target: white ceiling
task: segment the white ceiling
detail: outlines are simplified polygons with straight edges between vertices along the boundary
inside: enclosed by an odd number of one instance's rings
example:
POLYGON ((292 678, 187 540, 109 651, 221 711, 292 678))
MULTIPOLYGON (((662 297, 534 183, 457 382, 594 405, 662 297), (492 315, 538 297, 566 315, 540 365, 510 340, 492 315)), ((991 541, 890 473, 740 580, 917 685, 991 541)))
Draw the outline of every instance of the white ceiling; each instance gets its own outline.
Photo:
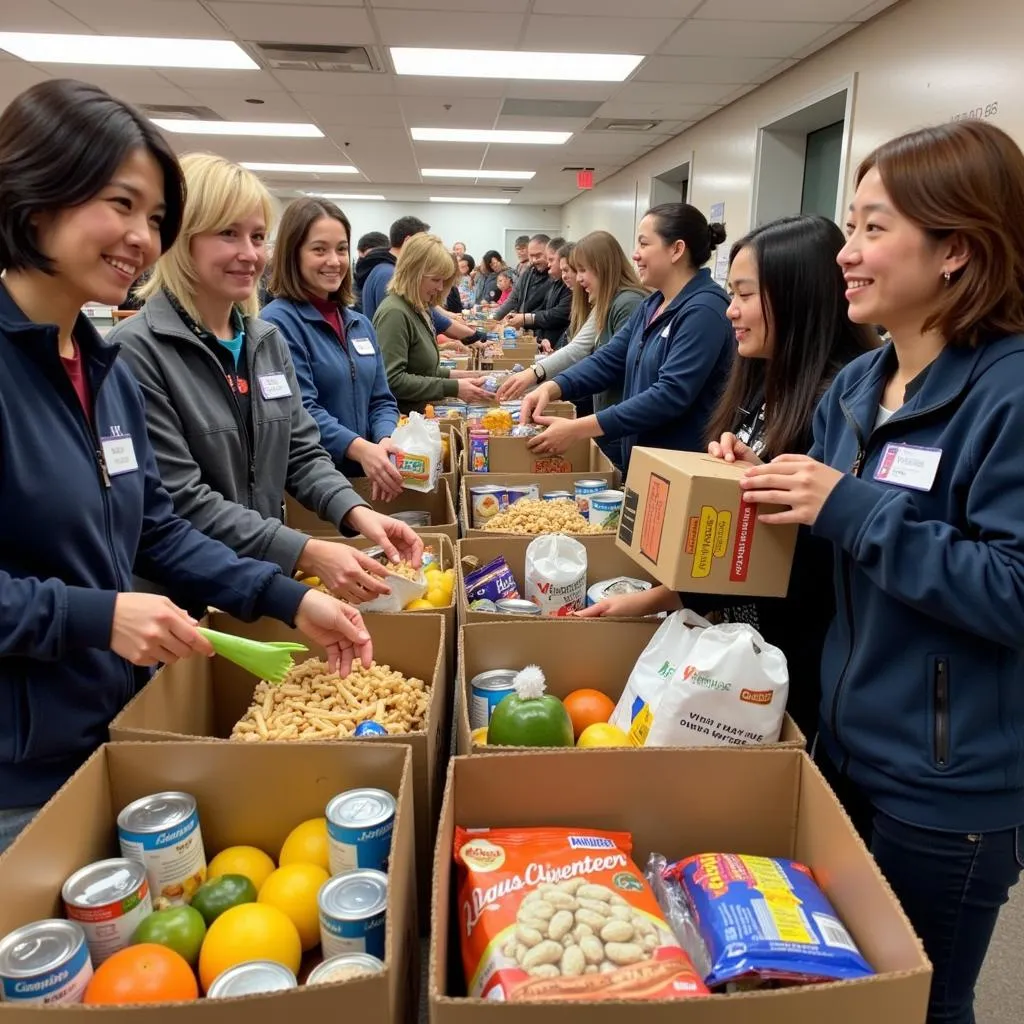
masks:
MULTIPOLYGON (((307 72, 155 70, 28 64, 0 51, 0 107, 29 85, 48 77, 73 76, 94 82, 137 104, 203 105, 227 120, 314 121, 327 136, 317 140, 172 136, 176 150, 212 149, 232 159, 265 162, 354 163, 362 173, 330 179, 331 191, 382 193, 395 200, 417 200, 432 195, 503 195, 500 182, 476 183, 420 179, 420 167, 536 170, 536 177, 522 186, 512 202, 551 205, 564 203, 576 194, 575 174, 561 170, 568 165, 593 166, 596 182, 871 18, 897 0, 626 0, 190 0, 0 0, 0 30, 231 39, 238 41, 363 45, 377 49, 387 67, 389 45, 637 53, 647 57, 625 83, 561 83, 554 63, 549 80, 519 81, 473 78, 399 77, 391 73, 347 74, 307 72), (432 127, 550 129, 576 133, 564 146, 539 146, 413 143, 408 130, 413 125, 432 127), (500 111, 505 100, 589 100, 600 103, 592 117, 509 116, 500 111), (657 127, 643 133, 584 130, 593 117, 653 119, 657 127)), ((268 179, 280 191, 326 186, 305 176, 268 179)))

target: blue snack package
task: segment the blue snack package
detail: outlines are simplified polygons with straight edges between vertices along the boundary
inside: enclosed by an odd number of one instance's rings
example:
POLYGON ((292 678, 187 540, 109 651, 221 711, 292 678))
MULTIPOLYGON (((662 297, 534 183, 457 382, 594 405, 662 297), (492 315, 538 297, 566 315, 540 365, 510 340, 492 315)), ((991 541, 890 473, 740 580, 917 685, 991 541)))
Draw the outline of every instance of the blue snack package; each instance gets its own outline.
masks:
POLYGON ((465 596, 468 604, 481 599, 495 602, 502 599, 519 597, 518 585, 512 572, 505 559, 500 556, 491 562, 465 574, 465 596))
POLYGON ((807 867, 788 859, 726 854, 701 854, 665 867, 665 881, 680 885, 708 950, 711 969, 704 981, 712 989, 741 980, 779 981, 805 984, 861 978, 874 974, 807 867))

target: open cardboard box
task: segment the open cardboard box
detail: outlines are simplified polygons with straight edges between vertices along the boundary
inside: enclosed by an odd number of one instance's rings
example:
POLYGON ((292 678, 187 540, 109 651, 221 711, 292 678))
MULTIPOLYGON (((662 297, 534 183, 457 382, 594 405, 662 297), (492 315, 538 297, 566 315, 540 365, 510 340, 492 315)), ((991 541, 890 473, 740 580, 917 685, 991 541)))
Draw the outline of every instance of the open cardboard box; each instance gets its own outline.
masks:
MULTIPOLYGON (((459 618, 462 624, 502 621, 524 621, 522 616, 473 611, 468 606, 465 589, 466 558, 475 558, 482 567, 500 556, 504 557, 517 581, 521 596, 524 596, 526 548, 537 538, 528 536, 491 534, 485 538, 476 537, 460 540, 458 547, 458 587, 459 618)), ((654 578, 618 548, 613 534, 591 536, 581 535, 575 538, 587 550, 587 588, 596 583, 619 576, 625 576, 652 582, 654 578)))
POLYGON ((621 1024, 625 1017, 640 1024, 924 1024, 931 976, 930 963, 894 895, 823 778, 806 755, 794 750, 647 750, 600 750, 578 758, 559 753, 502 753, 489 757, 458 757, 450 765, 435 854, 428 989, 432 1024, 540 1024, 621 1024), (642 871, 650 852, 660 852, 672 860, 709 851, 792 858, 808 865, 877 975, 855 981, 675 1001, 508 1003, 467 998, 459 943, 461 915, 452 852, 455 825, 466 827, 576 826, 631 831, 634 861, 642 871))
POLYGON ((549 491, 567 491, 574 494, 576 481, 596 479, 603 480, 609 489, 615 489, 619 476, 618 471, 613 468, 609 470, 568 473, 507 473, 463 474, 460 485, 460 514, 463 538, 487 538, 502 535, 496 532, 472 527, 471 488, 484 485, 511 486, 535 485, 539 490, 540 496, 549 491))
MULTIPOLYGON (((528 446, 529 438, 505 436, 488 437, 488 473, 518 473, 547 475, 551 472, 583 473, 596 473, 615 472, 616 468, 591 438, 581 439, 572 443, 561 456, 547 456, 533 452, 528 446), (543 467, 561 465, 550 471, 543 467)), ((468 463, 469 451, 465 444, 461 453, 460 469, 462 473, 474 476, 484 475, 473 470, 468 463)))
MULTIPOLYGON (((658 619, 542 619, 521 617, 515 622, 505 621, 464 625, 460 628, 456 701, 456 741, 458 754, 491 755, 508 751, 507 747, 478 746, 472 743, 469 713, 471 680, 480 673, 496 669, 521 669, 531 663, 543 669, 548 692, 562 699, 578 688, 598 689, 617 704, 635 664, 661 624, 658 619)), ((783 748, 806 749, 806 738, 787 713, 778 742, 757 749, 783 748)), ((565 756, 587 756, 590 752, 565 750, 565 756)))
MULTIPOLYGON (((120 856, 116 824, 117 812, 137 798, 167 790, 181 790, 195 796, 207 860, 229 845, 253 845, 276 857, 287 834, 302 821, 321 816, 333 795, 358 787, 382 788, 396 797, 397 805, 390 858, 384 973, 337 985, 302 987, 285 993, 220 1000, 116 1007, 38 1006, 0 1002, 0 1019, 7 1023, 41 1021, 47 1014, 72 1015, 83 1020, 156 1024, 201 1020, 217 1024, 275 1024, 282 1020, 327 1020, 339 1014, 354 1019, 402 1024, 414 1010, 418 979, 411 763, 408 748, 393 744, 335 746, 328 744, 226 744, 182 742, 109 744, 100 748, 50 801, 0 859, 0 936, 31 921, 62 916, 61 885, 76 869, 105 858, 120 856)), ((318 952, 303 964, 311 968, 319 958, 318 952)))
MULTIPOLYGON (((421 883, 428 877, 429 864, 451 734, 449 676, 445 663, 444 619, 440 615, 425 612, 405 615, 370 615, 364 620, 373 640, 375 660, 405 674, 433 684, 428 715, 424 731, 386 737, 343 738, 332 742, 335 747, 359 746, 383 742, 407 745, 412 751, 417 867, 422 872, 421 883)), ((247 712, 257 679, 243 669, 220 657, 211 659, 193 658, 162 668, 110 723, 110 739, 117 742, 210 739, 227 740, 235 723, 247 712)), ((324 657, 324 652, 296 630, 267 617, 247 624, 219 612, 208 617, 212 629, 263 641, 299 641, 311 647, 309 657, 324 657)), ((421 905, 425 904, 425 890, 421 888, 421 905)), ((299 654, 297 664, 308 656, 299 654)))
MULTIPOLYGON (((414 528, 417 533, 444 533, 455 543, 458 539, 458 528, 452 493, 448 480, 442 477, 437 488, 431 492, 405 490, 392 502, 370 500, 371 486, 367 478, 357 478, 352 481, 354 489, 375 510, 385 515, 406 511, 425 511, 430 514, 431 522, 428 526, 414 528)), ((285 521, 289 526, 310 536, 320 538, 341 536, 336 528, 299 504, 288 495, 285 502, 285 521)))
POLYGON ((631 456, 618 535, 618 545, 665 585, 676 591, 744 596, 786 597, 798 529, 797 525, 773 525, 760 522, 758 516, 779 509, 743 502, 739 481, 748 468, 699 453, 636 447, 631 456))

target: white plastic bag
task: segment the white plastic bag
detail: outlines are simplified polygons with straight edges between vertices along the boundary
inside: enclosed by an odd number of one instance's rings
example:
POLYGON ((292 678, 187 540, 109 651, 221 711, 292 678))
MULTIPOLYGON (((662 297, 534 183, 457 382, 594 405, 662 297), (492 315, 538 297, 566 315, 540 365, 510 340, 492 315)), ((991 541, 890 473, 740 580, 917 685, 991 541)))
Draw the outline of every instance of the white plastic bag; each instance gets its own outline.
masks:
POLYGON ((587 552, 583 544, 568 536, 560 534, 546 534, 538 537, 529 544, 525 557, 525 598, 539 605, 543 615, 563 617, 583 608, 586 600, 587 566, 587 552))
POLYGON ((405 489, 430 493, 436 488, 443 466, 443 449, 439 424, 433 420, 428 420, 416 412, 410 412, 407 424, 399 425, 392 433, 392 452, 390 459, 401 475, 405 489))
POLYGON ((380 595, 358 606, 359 612, 380 612, 389 613, 400 612, 411 602, 423 597, 427 590, 427 583, 423 573, 419 572, 415 581, 394 573, 388 573, 384 581, 392 593, 385 595, 380 595))
POLYGON ((669 616, 660 627, 636 663, 610 722, 626 732, 635 746, 671 746, 758 745, 776 742, 780 736, 790 681, 785 657, 779 649, 767 644, 752 626, 740 623, 711 624, 688 609, 669 616))

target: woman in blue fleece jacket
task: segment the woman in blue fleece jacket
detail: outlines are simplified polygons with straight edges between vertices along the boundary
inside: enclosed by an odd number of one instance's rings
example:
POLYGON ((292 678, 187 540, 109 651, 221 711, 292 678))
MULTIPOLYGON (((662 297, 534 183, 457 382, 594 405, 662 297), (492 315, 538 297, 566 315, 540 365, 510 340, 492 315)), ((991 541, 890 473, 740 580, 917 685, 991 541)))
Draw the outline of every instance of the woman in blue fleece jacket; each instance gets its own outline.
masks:
POLYGON ((665 204, 649 210, 640 223, 635 258, 641 283, 654 291, 606 345, 524 397, 520 418, 544 425, 546 429, 527 443, 538 453, 561 455, 573 442, 583 438, 621 440, 624 471, 634 445, 694 451, 704 450, 706 427, 729 371, 734 347, 732 329, 725 315, 730 300, 705 267, 715 247, 726 239, 722 224, 709 224, 699 210, 686 204, 665 204), (621 402, 574 421, 541 415, 548 402, 561 398, 575 400, 621 386, 621 402))
POLYGON ((142 395, 116 346, 103 341, 80 310, 87 301, 119 306, 135 279, 175 242, 183 212, 183 176, 170 147, 147 118, 94 86, 69 80, 48 80, 18 96, 0 116, 0 239, 0 463, 4 470, 0 496, 0 844, 0 851, 107 736, 109 722, 135 693, 141 677, 132 668, 214 653, 192 619, 166 597, 130 591, 133 569, 177 590, 197 605, 213 604, 247 620, 267 615, 298 625, 345 670, 354 652, 365 658, 373 653, 358 611, 297 583, 266 562, 240 558, 175 515, 149 443, 142 395), (74 175, 53 174, 61 166, 75 169, 74 175))
POLYGON ((972 1024, 974 987, 1000 910, 1024 863, 1024 353, 1024 155, 1008 135, 987 122, 965 121, 911 133, 879 147, 859 166, 841 262, 851 320, 885 326, 892 341, 842 370, 816 412, 811 456, 788 455, 749 470, 744 484, 749 500, 789 506, 763 521, 806 524, 834 545, 837 613, 824 646, 818 759, 900 899, 934 966, 928 1021, 972 1024))
POLYGON ((261 311, 260 318, 276 325, 287 339, 304 405, 318 425, 322 444, 346 477, 367 476, 371 481, 374 498, 393 499, 402 492, 401 476, 390 460, 390 439, 400 417, 397 403, 389 388, 383 360, 371 322, 351 308, 350 223, 340 208, 328 200, 306 197, 289 204, 278 231, 271 288, 276 298, 261 311))

